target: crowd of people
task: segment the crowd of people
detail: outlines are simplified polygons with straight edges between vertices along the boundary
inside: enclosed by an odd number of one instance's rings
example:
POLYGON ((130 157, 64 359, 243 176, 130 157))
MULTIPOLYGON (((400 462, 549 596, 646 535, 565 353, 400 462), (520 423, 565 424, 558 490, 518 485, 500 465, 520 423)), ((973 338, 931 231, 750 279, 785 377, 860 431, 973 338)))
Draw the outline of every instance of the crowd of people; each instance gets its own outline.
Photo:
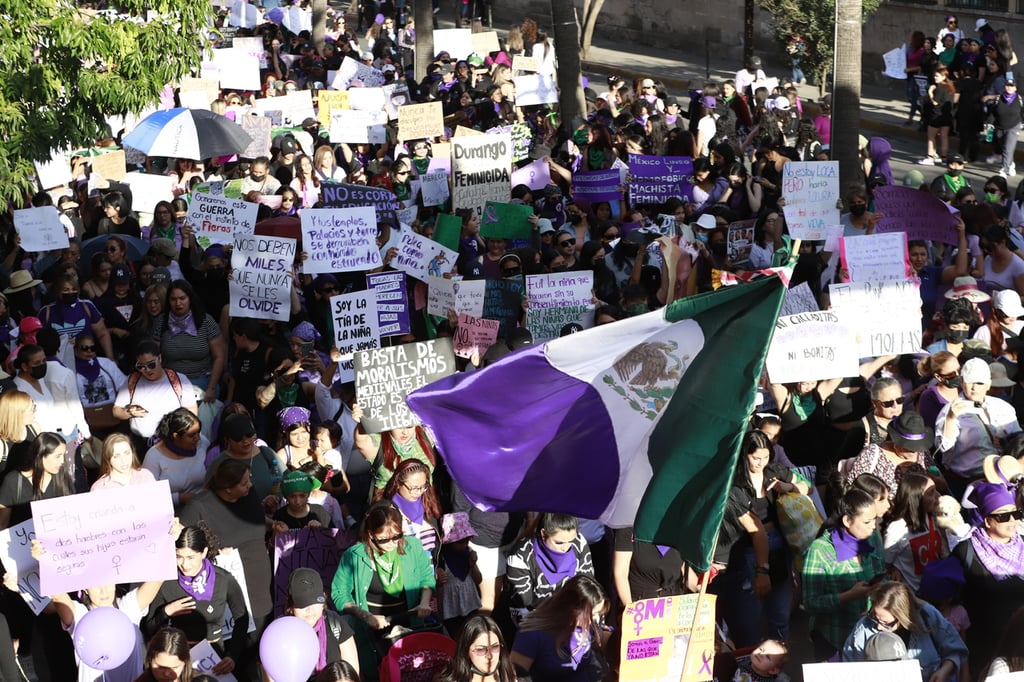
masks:
MULTIPOLYGON (((819 307, 828 308, 829 287, 848 275, 821 242, 794 243, 785 224, 784 165, 830 159, 830 100, 802 102, 792 81, 769 79, 756 56, 728 79, 675 95, 649 76, 586 87, 587 115, 561 121, 556 105, 517 106, 514 59, 525 55, 543 77, 556 73, 553 43, 533 18, 509 29, 496 51, 455 59, 442 50, 419 82, 414 77, 415 24, 404 3, 362 1, 355 32, 342 12, 328 9, 326 46, 269 20, 232 34, 260 37, 266 49, 261 91, 222 90, 209 108, 240 123, 261 99, 311 89, 314 102, 347 58, 408 88, 410 103, 441 102, 446 135, 399 142, 393 122, 382 144, 334 144, 316 116, 273 135, 271 157, 129 158, 131 169, 171 177, 174 199, 143 206, 129 184, 91 179, 87 158, 71 158, 73 182, 30 197, 33 207, 55 205, 70 238, 67 249, 28 254, 7 212, 0 261, 0 467, 0 528, 12 528, 32 518, 31 502, 167 480, 175 513, 176 579, 129 585, 95 585, 74 594, 50 594, 51 605, 35 616, 18 593, 17 576, 7 571, 0 599, 0 679, 22 679, 18 658, 31 656, 38 680, 199 680, 189 649, 205 639, 220 658, 211 672, 247 680, 270 679, 260 639, 275 616, 274 584, 288 585, 282 613, 305 621, 317 635, 316 681, 377 679, 379 665, 407 636, 441 632, 456 640, 436 671, 444 682, 603 680, 616 676, 622 609, 637 600, 703 592, 717 595, 716 679, 786 680, 794 605, 807 611, 815 661, 916 659, 925 682, 978 679, 1023 669, 1024 542, 1018 535, 1024 495, 1024 375, 1017 371, 1024 317, 1024 198, 1009 189, 1013 145, 1004 146, 1002 171, 976 193, 960 172, 979 153, 964 84, 977 81, 978 104, 992 93, 1000 139, 1015 140, 1021 121, 1007 123, 998 108, 1013 104, 1012 50, 1004 32, 983 33, 984 59, 951 20, 935 47, 913 39, 907 74, 926 73, 929 87, 910 94, 912 105, 925 98, 930 158, 949 167, 929 184, 917 170, 903 181, 958 210, 957 246, 910 240, 907 251, 922 297, 924 341, 920 354, 863 359, 857 376, 763 385, 761 404, 742 443, 709 571, 699 571, 674 547, 640 542, 631 531, 564 513, 481 511, 462 493, 428 431, 412 423, 372 434, 335 341, 330 298, 367 289, 366 274, 393 270, 403 231, 432 237, 442 215, 459 220, 458 256, 446 278, 517 280, 533 275, 584 272, 593 276, 593 325, 611 324, 717 288, 725 272, 750 277, 767 268, 794 265, 790 287, 806 284, 819 307), (377 225, 380 269, 305 275, 301 244, 290 275, 289 321, 231 316, 232 243, 201 243, 187 217, 192 195, 222 181, 259 206, 255 230, 283 218, 295 235, 302 211, 322 207, 322 188, 342 182, 387 189, 413 219, 377 225), (529 239, 482 238, 480 216, 453 196, 439 206, 424 206, 417 182, 433 168, 434 149, 463 127, 480 133, 513 125, 528 151, 515 164, 545 163, 550 183, 509 185, 507 202, 532 208, 529 239), (581 173, 626 168, 635 154, 692 158, 693 175, 660 202, 630 203, 625 170, 618 200, 590 201, 573 181, 581 173), (134 653, 114 670, 94 670, 73 651, 74 631, 90 609, 117 607, 137 627, 134 653), (306 567, 275 577, 271 559, 277 537, 311 531, 330 531, 346 546, 330 576, 306 567), (748 255, 729 247, 729 225, 753 220, 748 255), (948 121, 956 102, 962 155, 948 153, 948 121), (241 570, 234 574, 217 560, 236 553, 241 570)), ((889 142, 862 138, 863 177, 839 196, 845 237, 875 234, 875 189, 893 183, 889 142)), ((455 335, 460 317, 427 313, 428 283, 408 278, 409 332, 382 339, 386 346, 455 335)), ((522 316, 492 347, 457 361, 459 371, 479 371, 535 341, 522 316)), ((39 560, 57 549, 35 541, 31 553, 39 560)))

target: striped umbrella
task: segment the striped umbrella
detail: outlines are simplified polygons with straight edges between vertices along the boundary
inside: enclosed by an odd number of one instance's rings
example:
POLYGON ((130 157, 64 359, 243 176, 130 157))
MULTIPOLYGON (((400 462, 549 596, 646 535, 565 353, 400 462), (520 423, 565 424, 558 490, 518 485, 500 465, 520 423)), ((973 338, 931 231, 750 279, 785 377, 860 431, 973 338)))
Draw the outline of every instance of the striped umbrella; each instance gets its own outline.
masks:
POLYGON ((238 125, 224 116, 206 110, 182 108, 153 112, 139 123, 132 132, 124 137, 122 144, 139 150, 149 156, 154 156, 200 160, 215 157, 237 154, 245 150, 251 142, 251 137, 238 125))

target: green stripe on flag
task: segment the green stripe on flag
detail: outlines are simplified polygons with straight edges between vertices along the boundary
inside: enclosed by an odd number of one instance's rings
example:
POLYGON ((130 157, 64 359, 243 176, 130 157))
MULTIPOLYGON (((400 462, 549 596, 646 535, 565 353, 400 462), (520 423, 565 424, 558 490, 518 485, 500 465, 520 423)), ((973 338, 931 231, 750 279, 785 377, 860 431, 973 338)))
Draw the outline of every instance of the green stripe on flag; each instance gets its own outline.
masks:
POLYGON ((754 404, 757 387, 786 288, 776 275, 674 302, 665 308, 665 318, 669 323, 693 318, 704 332, 704 345, 689 366, 650 438, 648 454, 654 472, 638 511, 633 533, 638 540, 676 547, 685 561, 701 572, 709 568, 739 449, 754 404))

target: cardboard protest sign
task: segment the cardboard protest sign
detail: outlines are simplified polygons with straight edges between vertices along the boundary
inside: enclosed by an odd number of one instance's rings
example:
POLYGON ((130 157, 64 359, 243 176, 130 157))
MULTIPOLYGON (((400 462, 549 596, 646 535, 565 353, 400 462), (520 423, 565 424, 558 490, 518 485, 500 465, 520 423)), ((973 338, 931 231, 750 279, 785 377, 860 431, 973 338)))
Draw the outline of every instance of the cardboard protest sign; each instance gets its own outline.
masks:
POLYGON ((331 297, 330 302, 334 325, 335 335, 334 346, 346 357, 358 350, 367 350, 380 347, 380 336, 378 324, 376 293, 364 290, 331 297))
POLYGON ((309 255, 303 264, 303 271, 307 274, 312 274, 368 270, 380 267, 382 260, 376 243, 377 229, 375 208, 367 206, 341 208, 304 209, 300 216, 303 250, 309 255))
POLYGON ((892 354, 914 354, 922 351, 921 299, 918 280, 882 280, 884 281, 834 284, 830 286, 831 307, 850 319, 856 319, 859 342, 858 352, 861 357, 876 357, 892 354))
POLYGON ((44 252, 52 250, 68 248, 69 242, 69 236, 61 220, 57 208, 51 205, 18 209, 14 210, 14 226, 21 240, 20 247, 27 252, 44 252))
POLYGON ((487 31, 483 32, 472 33, 471 36, 473 52, 481 56, 485 57, 491 53, 501 50, 497 31, 487 31))
POLYGON ((522 184, 526 185, 532 190, 539 190, 551 183, 550 168, 546 160, 542 159, 532 162, 512 172, 511 183, 513 187, 522 184))
POLYGON ((357 144, 380 144, 386 142, 386 132, 387 116, 384 111, 367 111, 347 109, 348 110, 332 110, 329 133, 329 139, 333 143, 343 142, 357 144))
POLYGON ((439 214, 436 221, 434 230, 433 239, 447 248, 457 251, 459 247, 459 242, 461 237, 462 223, 461 217, 449 214, 439 214))
POLYGON ((211 79, 198 78, 190 76, 186 76, 181 79, 179 86, 179 93, 192 92, 202 92, 208 108, 210 103, 218 98, 220 94, 220 90, 218 81, 211 79))
POLYGON ((558 102, 558 93, 557 86, 553 78, 548 75, 536 73, 514 77, 516 106, 532 106, 558 102))
POLYGON ((8 574, 17 575, 18 592, 32 610, 37 616, 52 600, 41 591, 39 562, 31 556, 31 541, 36 537, 32 518, 0 532, 0 561, 8 574))
POLYGON ((628 167, 631 175, 629 186, 629 200, 631 204, 642 204, 663 203, 673 197, 683 198, 687 203, 692 197, 692 186, 689 181, 693 174, 693 163, 691 157, 673 157, 630 154, 628 167))
POLYGON ((456 368, 451 338, 440 338, 433 340, 400 345, 368 351, 358 351, 355 356, 355 379, 357 399, 364 412, 361 423, 366 433, 376 433, 400 427, 416 425, 418 421, 409 410, 405 400, 407 395, 417 389, 455 372, 456 368))
POLYGON ((263 156, 270 157, 272 123, 271 119, 263 116, 245 115, 240 118, 239 122, 242 129, 249 134, 252 139, 249 145, 239 156, 248 159, 253 159, 263 156))
POLYGON ((274 537, 273 566, 274 580, 273 584, 275 617, 284 616, 284 608, 288 592, 288 580, 292 572, 299 568, 311 568, 320 575, 325 585, 330 585, 345 550, 353 544, 354 538, 345 530, 319 528, 313 529, 290 530, 274 537))
POLYGON ((529 239, 533 230, 533 226, 529 219, 534 213, 532 206, 488 201, 485 205, 481 221, 480 234, 483 238, 529 239))
POLYGON ((427 310, 429 314, 445 317, 449 310, 475 317, 482 317, 486 292, 486 280, 456 280, 437 277, 429 277, 428 282, 428 295, 427 310))
POLYGON ((903 231, 883 234, 874 234, 840 238, 840 263, 847 271, 850 281, 904 280, 913 276, 914 272, 910 263, 906 235, 903 231))
POLYGON ((378 323, 380 337, 410 333, 410 318, 408 304, 406 284, 406 276, 404 272, 367 273, 366 278, 367 288, 375 293, 377 305, 378 323))
POLYGON ((119 150, 110 151, 91 158, 89 161, 93 172, 108 180, 120 181, 123 180, 126 174, 126 162, 124 150, 118 149, 119 150))
POLYGON ((318 95, 318 121, 322 127, 330 127, 330 115, 333 110, 349 109, 349 91, 326 90, 321 90, 318 95))
POLYGON ((471 29, 457 28, 453 29, 434 29, 433 34, 434 55, 443 51, 448 52, 453 61, 464 59, 473 53, 473 42, 471 29))
POLYGON ((420 176, 420 189, 424 207, 439 206, 445 203, 450 197, 450 193, 447 174, 443 171, 430 172, 420 176))
POLYGON ((220 682, 237 682, 237 678, 233 674, 229 673, 217 675, 212 672, 214 668, 222 659, 213 648, 209 641, 205 639, 195 645, 190 650, 190 657, 193 669, 201 674, 207 675, 212 677, 220 682))
POLYGON ((394 194, 385 188, 338 183, 323 183, 321 187, 321 200, 324 206, 337 208, 371 206, 375 207, 377 223, 387 223, 397 228, 398 223, 395 211, 401 206, 394 194))
POLYGON ((496 341, 500 325, 499 321, 477 318, 461 313, 458 317, 458 324, 452 336, 454 352, 457 357, 470 358, 476 353, 482 356, 496 341))
POLYGON ((234 235, 234 246, 231 257, 232 277, 229 283, 229 311, 232 316, 288 321, 291 315, 292 266, 295 260, 296 250, 296 239, 256 235, 234 235))
POLYGON ((906 72, 907 65, 906 56, 907 58, 905 44, 886 52, 882 55, 884 66, 883 72, 885 75, 898 80, 906 80, 908 76, 906 72))
POLYGON ((33 501, 31 505, 37 537, 47 552, 40 564, 41 591, 45 594, 66 593, 113 582, 139 582, 177 578, 173 539, 169 531, 174 514, 169 484, 165 479, 152 483, 33 501))
POLYGON ((855 330, 848 325, 842 323, 840 315, 835 311, 817 311, 779 317, 767 356, 767 369, 773 383, 786 383, 851 376, 857 376, 859 359, 855 330))
POLYGON ((511 137, 507 134, 456 137, 452 139, 452 154, 453 170, 452 175, 454 208, 472 208, 480 216, 487 201, 505 202, 510 195, 511 137))
POLYGON ((410 229, 403 229, 397 255, 391 262, 392 267, 407 273, 411 276, 422 281, 427 281, 428 276, 441 277, 454 268, 458 255, 457 251, 449 249, 434 241, 416 233, 410 229))
POLYGON ((923 192, 917 189, 897 185, 875 187, 875 209, 884 215, 878 222, 875 229, 875 233, 905 232, 908 240, 932 240, 954 245, 958 243, 958 215, 951 213, 947 205, 929 192, 923 192))
POLYGON ((749 264, 750 255, 754 241, 754 230, 757 219, 741 220, 729 224, 727 234, 727 251, 733 267, 741 267, 749 264))
POLYGON ((525 284, 522 278, 508 279, 486 279, 485 295, 482 314, 483 318, 496 320, 500 322, 499 334, 500 338, 506 338, 517 325, 523 310, 522 304, 525 292, 525 284))
POLYGON ((536 72, 540 70, 540 59, 523 55, 517 55, 513 57, 512 68, 515 71, 523 71, 536 72))
POLYGON ((622 195, 619 170, 581 171, 573 174, 573 184, 574 196, 585 198, 592 202, 613 201, 618 201, 622 199, 622 195))
POLYGON ((197 193, 192 196, 187 218, 201 244, 206 247, 203 238, 207 238, 211 244, 222 244, 231 243, 235 234, 253 234, 259 208, 257 203, 240 200, 234 200, 224 196, 197 193))
POLYGON ((839 161, 814 161, 796 162, 790 161, 783 166, 782 191, 786 202, 783 209, 789 233, 794 239, 813 240, 824 239, 827 226, 839 224, 839 210, 836 205, 840 198, 839 187, 839 161))
POLYGON ((653 598, 632 603, 624 610, 621 648, 620 679, 666 682, 699 682, 714 678, 713 664, 715 653, 715 595, 689 595, 653 598))
POLYGON ((136 211, 151 213, 156 204, 161 201, 170 201, 174 199, 173 188, 173 179, 167 175, 150 174, 138 172, 128 172, 123 180, 124 183, 129 185, 132 191, 132 209, 136 211))
POLYGON ((330 80, 330 87, 336 90, 347 90, 354 84, 364 87, 377 87, 385 85, 385 78, 383 72, 346 56, 337 72, 333 72, 334 76, 330 80))
MULTIPOLYGON (((919 682, 922 678, 920 664, 917 659, 878 662, 842 662, 803 664, 802 669, 804 682, 862 682, 866 680, 885 680, 885 682, 919 682)), ((1000 679, 1002 676, 985 678, 990 681, 1000 679)))
POLYGON ((399 140, 403 141, 424 138, 431 138, 444 135, 443 107, 440 101, 418 104, 408 104, 399 108, 398 113, 399 130, 398 135, 399 140))
POLYGON ((580 271, 560 273, 532 275, 526 276, 527 306, 526 327, 532 332, 535 343, 558 338, 563 327, 568 324, 576 323, 586 328, 592 327, 594 320, 593 271, 580 271))
POLYGON ((51 150, 50 159, 46 161, 35 161, 34 165, 38 182, 39 188, 44 190, 71 183, 73 179, 68 161, 63 152, 56 150, 51 150))

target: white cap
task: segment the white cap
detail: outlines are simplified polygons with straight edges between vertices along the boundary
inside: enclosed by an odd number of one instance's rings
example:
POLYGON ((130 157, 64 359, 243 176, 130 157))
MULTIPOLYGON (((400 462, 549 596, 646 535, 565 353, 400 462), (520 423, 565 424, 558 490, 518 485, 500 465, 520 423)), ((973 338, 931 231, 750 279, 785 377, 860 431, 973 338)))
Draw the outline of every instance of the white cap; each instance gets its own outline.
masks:
POLYGON ((962 382, 965 384, 986 384, 991 382, 991 371, 988 364, 980 358, 972 358, 965 363, 961 371, 962 382))
POLYGON ((1024 317, 1024 306, 1018 293, 1012 289, 1005 289, 995 293, 994 298, 993 307, 1009 317, 1016 318, 1024 317))
POLYGON ((980 31, 984 26, 988 24, 987 20, 983 18, 976 19, 975 25, 976 31, 980 31))

